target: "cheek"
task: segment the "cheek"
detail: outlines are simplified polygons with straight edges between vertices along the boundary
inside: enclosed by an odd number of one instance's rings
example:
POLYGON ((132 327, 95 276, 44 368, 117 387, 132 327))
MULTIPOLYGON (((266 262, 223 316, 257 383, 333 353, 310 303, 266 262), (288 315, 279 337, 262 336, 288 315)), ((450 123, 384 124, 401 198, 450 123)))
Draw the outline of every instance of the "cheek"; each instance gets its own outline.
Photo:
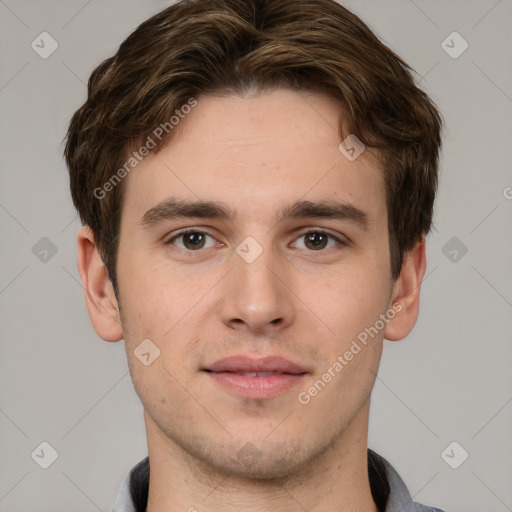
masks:
POLYGON ((177 384, 173 377, 184 383, 189 377, 190 370, 197 366, 196 358, 190 357, 190 351, 195 351, 200 339, 193 334, 202 330, 198 316, 207 301, 201 301, 216 280, 212 275, 210 280, 205 276, 192 282, 190 278, 175 272, 168 263, 151 266, 133 261, 133 268, 122 276, 124 286, 121 297, 123 311, 122 320, 127 355, 134 380, 143 389, 154 385, 158 388, 168 386, 172 388, 177 384), (139 345, 148 338, 157 347, 158 357, 150 366, 144 366, 136 357, 139 345))
POLYGON ((167 334, 192 305, 195 294, 194 290, 187 289, 187 284, 182 277, 168 269, 169 263, 148 265, 148 259, 132 257, 125 258, 120 266, 119 278, 122 306, 125 313, 125 319, 129 319, 128 325, 131 338, 154 338, 157 343, 159 339, 165 338, 167 334))
POLYGON ((323 287, 323 292, 312 298, 321 318, 332 331, 321 338, 321 361, 315 374, 301 390, 302 394, 298 398, 300 404, 306 404, 312 416, 324 414, 326 409, 330 410, 334 423, 347 421, 347 411, 358 411, 369 397, 375 381, 382 351, 384 329, 374 329, 382 314, 386 311, 388 290, 380 273, 369 271, 365 273, 345 275, 332 280, 323 287))
POLYGON ((369 265, 362 269, 348 268, 339 272, 316 287, 316 292, 311 293, 311 282, 304 282, 303 296, 308 296, 313 312, 324 321, 331 331, 331 338, 338 349, 343 347, 358 335, 362 330, 373 325, 379 317, 380 314, 385 312, 391 288, 391 283, 386 274, 379 270, 377 265, 369 265))
POLYGON ((157 418, 162 410, 172 404, 173 410, 181 410, 190 398, 186 391, 191 377, 189 361, 185 357, 187 346, 191 339, 185 328, 191 324, 187 321, 186 313, 191 308, 179 300, 178 293, 162 283, 153 283, 148 279, 131 279, 131 296, 126 301, 126 310, 123 320, 123 327, 128 333, 125 337, 125 346, 130 372, 134 387, 142 403, 152 417, 157 418), (144 354, 149 353, 149 358, 144 359, 144 354), (151 342, 148 346, 148 338, 151 342))

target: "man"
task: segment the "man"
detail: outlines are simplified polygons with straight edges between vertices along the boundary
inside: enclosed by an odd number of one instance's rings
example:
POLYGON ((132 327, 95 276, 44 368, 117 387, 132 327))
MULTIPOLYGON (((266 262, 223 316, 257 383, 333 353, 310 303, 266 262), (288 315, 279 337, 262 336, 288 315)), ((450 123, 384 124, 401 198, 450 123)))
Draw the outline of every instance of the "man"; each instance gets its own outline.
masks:
POLYGON ((87 100, 70 122, 65 154, 70 172, 72 197, 84 224, 78 235, 78 263, 91 320, 98 335, 106 341, 124 340, 133 384, 143 405, 149 457, 137 465, 121 486, 114 510, 119 512, 348 510, 398 512, 439 510, 414 503, 403 481, 387 461, 367 448, 370 397, 378 369, 384 339, 401 340, 412 330, 418 315, 420 288, 425 269, 425 237, 430 228, 436 186, 441 123, 436 107, 414 83, 407 65, 381 42, 359 18, 332 0, 191 0, 176 3, 142 24, 90 77, 87 100))

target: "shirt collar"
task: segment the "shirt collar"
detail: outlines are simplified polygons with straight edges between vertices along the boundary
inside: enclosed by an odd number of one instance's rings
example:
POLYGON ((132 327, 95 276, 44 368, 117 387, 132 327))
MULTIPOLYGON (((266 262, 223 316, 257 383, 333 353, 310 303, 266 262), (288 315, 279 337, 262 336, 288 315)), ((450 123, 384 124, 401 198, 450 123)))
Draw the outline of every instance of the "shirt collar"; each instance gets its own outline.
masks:
MULTIPOLYGON (((437 508, 430 507, 414 502, 403 480, 389 462, 381 456, 372 451, 373 456, 377 458, 382 463, 390 489, 390 491, 386 505, 385 512, 444 512, 437 508)), ((130 481, 131 471, 121 483, 112 511, 113 512, 137 512, 132 502, 130 490, 130 481)))

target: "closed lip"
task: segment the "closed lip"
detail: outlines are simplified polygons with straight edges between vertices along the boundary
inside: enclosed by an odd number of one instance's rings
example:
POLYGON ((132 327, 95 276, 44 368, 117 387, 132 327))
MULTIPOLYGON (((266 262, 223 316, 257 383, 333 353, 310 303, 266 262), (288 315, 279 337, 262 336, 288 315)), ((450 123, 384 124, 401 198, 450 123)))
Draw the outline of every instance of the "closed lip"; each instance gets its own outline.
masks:
POLYGON ((253 372, 258 373, 262 372, 283 373, 297 375, 308 373, 306 369, 295 363, 285 358, 278 356, 268 356, 260 358, 254 358, 242 355, 236 355, 221 359, 212 364, 202 369, 205 371, 220 373, 224 372, 237 373, 242 373, 253 372))

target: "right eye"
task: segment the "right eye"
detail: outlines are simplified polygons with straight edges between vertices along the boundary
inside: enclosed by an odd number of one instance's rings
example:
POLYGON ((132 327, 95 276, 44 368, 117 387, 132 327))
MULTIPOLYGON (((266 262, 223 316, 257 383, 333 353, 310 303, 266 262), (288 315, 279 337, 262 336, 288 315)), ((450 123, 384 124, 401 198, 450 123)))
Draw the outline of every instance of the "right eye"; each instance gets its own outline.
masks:
POLYGON ((206 242, 207 238, 212 239, 215 243, 215 239, 210 235, 204 232, 192 229, 188 229, 180 232, 171 238, 166 243, 166 245, 174 245, 179 248, 188 251, 196 251, 214 246, 214 244, 206 247, 206 242))

